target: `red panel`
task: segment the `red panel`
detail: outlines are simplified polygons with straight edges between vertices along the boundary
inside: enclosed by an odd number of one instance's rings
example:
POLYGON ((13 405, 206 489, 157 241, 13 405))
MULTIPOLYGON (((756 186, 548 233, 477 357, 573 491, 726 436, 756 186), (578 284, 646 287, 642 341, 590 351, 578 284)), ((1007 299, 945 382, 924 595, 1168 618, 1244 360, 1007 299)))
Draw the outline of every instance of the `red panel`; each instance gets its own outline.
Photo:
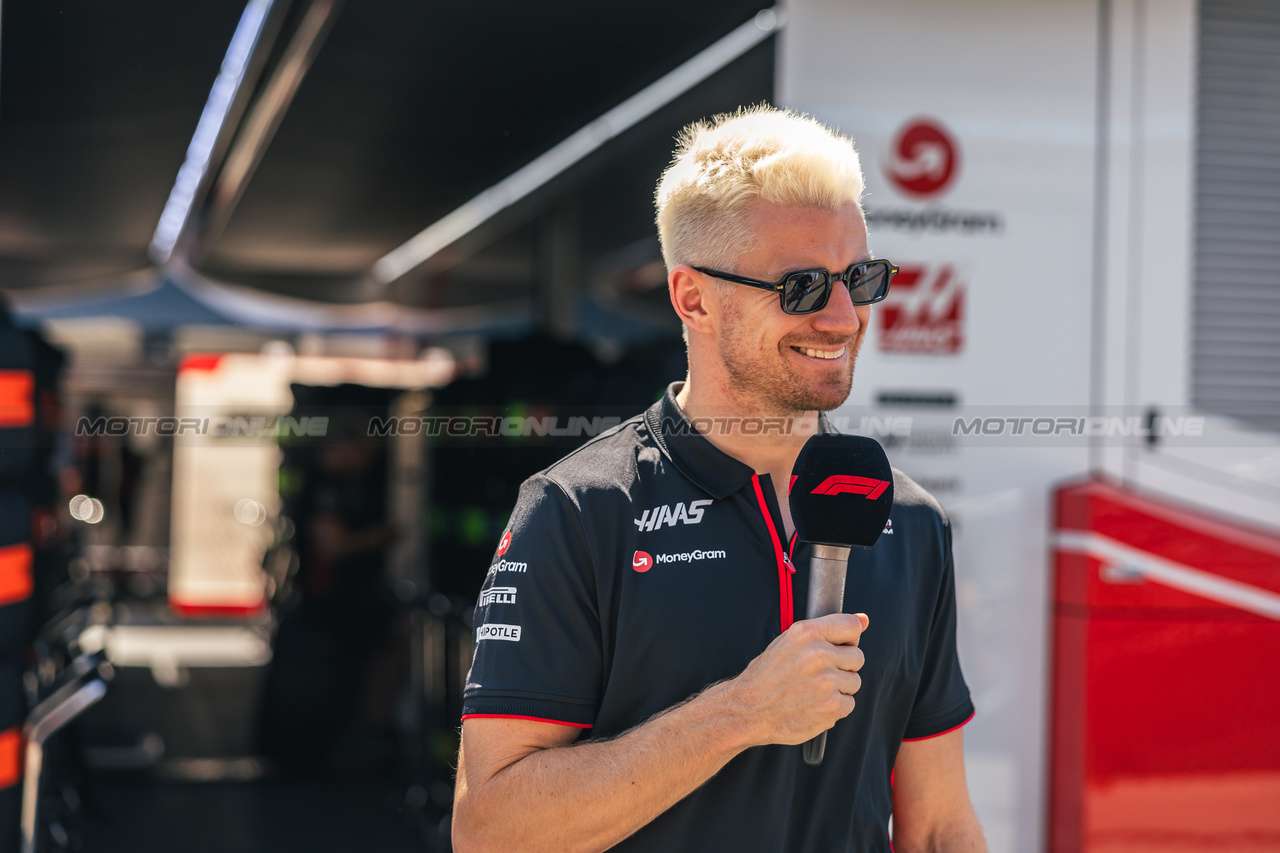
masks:
MULTIPOLYGON (((1055 556, 1055 589, 1049 848, 1054 851, 1280 851, 1280 622, 1145 579, 1126 583, 1104 578, 1102 561, 1090 555, 1060 550, 1055 556)), ((1280 592, 1280 538, 1142 497, 1100 481, 1060 489, 1056 502, 1058 531, 1088 532, 1200 571, 1245 583, 1263 592, 1280 592)))
POLYGON ((0 790, 11 788, 23 781, 23 761, 25 746, 25 741, 20 726, 15 726, 0 733, 0 790))
POLYGON ((171 596, 169 604, 172 610, 180 616, 192 618, 246 618, 258 615, 265 611, 267 603, 263 600, 244 603, 191 602, 175 600, 171 596))
MULTIPOLYGON (((1058 495, 1058 530, 1089 530, 1151 554, 1189 566, 1209 570, 1217 575, 1280 593, 1280 537, 1146 498, 1098 481, 1061 489, 1058 495)), ((1094 606, 1160 606, 1166 600, 1180 606, 1222 606, 1194 597, 1185 600, 1182 593, 1152 584, 1122 585, 1099 582, 1096 576, 1090 578, 1094 606), (1180 596, 1175 599, 1162 598, 1165 594, 1180 596)))
POLYGON ((33 572, 33 551, 30 543, 19 543, 0 547, 0 606, 27 600, 32 594, 34 589, 33 572))
POLYGON ((1095 619, 1088 622, 1087 649, 1089 672, 1086 700, 1089 725, 1088 760, 1091 782, 1104 783, 1127 774, 1280 770, 1280 738, 1275 727, 1280 720, 1280 623, 1258 617, 1251 622, 1141 621, 1095 619))
POLYGON ((221 354, 196 353, 185 356, 179 366, 179 372, 194 371, 213 371, 217 369, 222 358, 221 354))
POLYGON ((0 370, 0 427, 21 427, 31 425, 34 419, 34 376, 29 370, 0 370))
POLYGON ((1085 771, 1085 733, 1083 703, 1085 679, 1085 620, 1057 616, 1054 621, 1053 669, 1054 687, 1050 708, 1051 756, 1049 816, 1049 849, 1055 853, 1072 853, 1081 849, 1081 831, 1083 827, 1083 802, 1085 771))

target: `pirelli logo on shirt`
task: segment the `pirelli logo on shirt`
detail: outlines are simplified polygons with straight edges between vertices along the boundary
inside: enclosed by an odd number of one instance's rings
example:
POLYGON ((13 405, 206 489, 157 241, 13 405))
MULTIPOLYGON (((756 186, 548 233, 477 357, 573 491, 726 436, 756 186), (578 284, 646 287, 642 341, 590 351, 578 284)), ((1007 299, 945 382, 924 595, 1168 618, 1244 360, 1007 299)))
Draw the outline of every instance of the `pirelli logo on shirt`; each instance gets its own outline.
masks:
POLYGON ((517 596, 517 587, 495 587, 482 591, 479 602, 480 606, 487 606, 493 604, 515 604, 517 596))
POLYGON ((490 623, 480 626, 476 631, 476 641, 491 640, 502 640, 519 642, 521 638, 521 626, 517 625, 494 623, 490 623))
POLYGON ((677 524, 697 524, 702 521, 705 508, 714 502, 711 500, 698 500, 689 502, 687 510, 683 501, 673 505, 663 505, 649 510, 645 510, 641 517, 633 520, 639 531, 651 531, 664 525, 672 528, 677 524))

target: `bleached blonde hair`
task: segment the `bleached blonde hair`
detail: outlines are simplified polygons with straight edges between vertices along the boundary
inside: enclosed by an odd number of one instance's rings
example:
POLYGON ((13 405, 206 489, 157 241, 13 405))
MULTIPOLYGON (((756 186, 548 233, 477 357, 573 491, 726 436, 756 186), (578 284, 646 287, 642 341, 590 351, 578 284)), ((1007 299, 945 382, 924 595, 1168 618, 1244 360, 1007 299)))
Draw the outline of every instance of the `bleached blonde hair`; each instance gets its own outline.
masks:
POLYGON ((813 118, 761 104, 691 124, 682 131, 672 163, 663 174, 656 192, 657 224, 663 257, 668 269, 682 263, 709 266, 732 271, 740 254, 751 249, 754 241, 749 222, 751 205, 756 201, 834 211, 847 204, 859 202, 864 186, 860 162, 852 140, 840 135, 813 118))

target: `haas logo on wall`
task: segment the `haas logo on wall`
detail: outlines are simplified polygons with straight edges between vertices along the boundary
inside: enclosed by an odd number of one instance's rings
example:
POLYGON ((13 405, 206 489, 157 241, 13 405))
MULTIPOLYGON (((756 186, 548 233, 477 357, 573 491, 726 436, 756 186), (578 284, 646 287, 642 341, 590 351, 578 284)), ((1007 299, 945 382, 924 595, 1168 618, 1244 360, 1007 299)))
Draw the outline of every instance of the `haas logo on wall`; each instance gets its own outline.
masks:
POLYGON ((918 118, 910 121, 901 128, 893 142, 888 161, 884 167, 885 174, 896 189, 909 196, 920 199, 927 199, 941 194, 947 190, 957 176, 959 163, 959 149, 953 137, 936 121, 925 118, 918 118))
POLYGON ((959 352, 963 343, 962 324, 964 312, 965 286, 952 265, 928 266, 903 266, 893 280, 889 296, 879 308, 880 326, 879 349, 889 352, 939 354, 953 354, 959 352))

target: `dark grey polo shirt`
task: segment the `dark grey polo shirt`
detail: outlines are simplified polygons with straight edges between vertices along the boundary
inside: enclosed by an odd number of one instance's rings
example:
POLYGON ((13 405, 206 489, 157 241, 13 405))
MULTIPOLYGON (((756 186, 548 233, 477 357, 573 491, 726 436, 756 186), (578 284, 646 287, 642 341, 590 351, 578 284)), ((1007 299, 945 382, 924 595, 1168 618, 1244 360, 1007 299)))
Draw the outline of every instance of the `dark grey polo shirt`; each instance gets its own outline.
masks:
MULTIPOLYGON (((723 453, 695 431, 674 401, 675 385, 649 411, 603 434, 525 482, 490 570, 475 614, 476 654, 466 685, 463 715, 540 719, 588 729, 584 738, 616 736, 722 679, 733 677, 805 612, 810 547, 804 542, 782 541, 781 519, 771 479, 723 453)), ((616 847, 617 851, 823 851, 889 851, 890 776, 901 741, 940 735, 965 723, 974 713, 956 654, 954 585, 950 528, 939 503, 896 469, 891 523, 873 548, 855 548, 849 564, 844 610, 867 612, 872 623, 860 642, 866 658, 855 710, 830 731, 823 764, 805 766, 799 746, 763 746, 744 751, 699 789, 616 847)))

